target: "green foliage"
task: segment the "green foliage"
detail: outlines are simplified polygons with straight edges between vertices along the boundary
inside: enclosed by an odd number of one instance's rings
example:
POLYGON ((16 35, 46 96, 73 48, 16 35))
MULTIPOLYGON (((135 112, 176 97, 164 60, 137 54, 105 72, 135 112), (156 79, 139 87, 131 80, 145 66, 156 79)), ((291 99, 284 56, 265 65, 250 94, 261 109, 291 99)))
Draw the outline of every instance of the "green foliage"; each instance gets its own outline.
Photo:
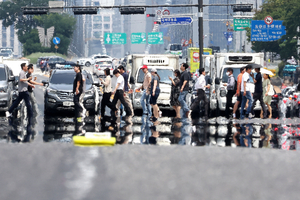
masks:
POLYGON ((3 20, 3 26, 7 27, 11 25, 15 24, 15 27, 18 31, 18 38, 23 45, 23 51, 24 55, 28 55, 34 52, 56 52, 66 55, 68 48, 70 44, 73 32, 75 29, 76 21, 74 17, 67 14, 60 14, 54 13, 47 15, 38 16, 34 16, 28 15, 29 16, 22 15, 21 7, 30 5, 35 6, 48 6, 48 0, 11 0, 11 1, 0 2, 0 20, 3 20), (41 46, 38 35, 37 26, 42 27, 46 29, 53 26, 55 27, 54 37, 60 37, 61 41, 57 50, 55 49, 51 38, 51 48, 46 48, 41 46))
MULTIPOLYGON (((283 25, 286 26, 286 30, 287 34, 277 41, 271 42, 252 42, 252 49, 257 52, 264 51, 275 52, 279 54, 284 61, 292 56, 298 58, 297 51, 297 42, 295 38, 296 36, 300 36, 297 32, 297 26, 300 26, 300 9, 299 11, 300 4, 300 0, 268 0, 262 5, 262 9, 260 11, 256 12, 255 16, 252 20, 264 20, 265 17, 269 15, 273 17, 274 20, 284 20, 283 25)), ((248 41, 250 41, 251 33, 251 29, 248 27, 247 32, 248 41)))

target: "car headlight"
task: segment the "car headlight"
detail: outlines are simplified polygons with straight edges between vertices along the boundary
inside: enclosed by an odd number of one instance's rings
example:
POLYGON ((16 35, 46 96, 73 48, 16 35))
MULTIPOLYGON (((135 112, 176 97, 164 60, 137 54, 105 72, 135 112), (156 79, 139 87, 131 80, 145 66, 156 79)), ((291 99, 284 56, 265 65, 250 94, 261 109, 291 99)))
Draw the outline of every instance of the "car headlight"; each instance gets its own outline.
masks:
POLYGON ((94 93, 94 91, 93 90, 89 90, 85 92, 85 95, 93 95, 94 93))
POLYGON ((225 88, 220 88, 220 95, 221 97, 225 97, 226 96, 226 92, 225 88))
POLYGON ((88 104, 90 104, 94 103, 94 99, 90 99, 86 100, 87 105, 88 104))
POLYGON ((142 96, 142 92, 135 92, 135 99, 140 99, 142 96))
POLYGON ((49 97, 48 102, 55 103, 56 103, 56 100, 51 98, 50 99, 49 97))
POLYGON ((56 94, 57 91, 49 88, 47 88, 47 93, 56 94))
POLYGON ((6 93, 8 89, 8 86, 4 86, 6 87, 0 87, 0 93, 6 93))

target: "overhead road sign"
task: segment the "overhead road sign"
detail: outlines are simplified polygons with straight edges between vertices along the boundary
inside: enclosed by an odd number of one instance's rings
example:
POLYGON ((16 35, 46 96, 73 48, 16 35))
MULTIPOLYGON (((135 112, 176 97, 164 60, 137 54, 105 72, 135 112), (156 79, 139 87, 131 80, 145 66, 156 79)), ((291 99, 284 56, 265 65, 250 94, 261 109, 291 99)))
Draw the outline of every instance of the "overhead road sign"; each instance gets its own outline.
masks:
POLYGON ((73 8, 73 11, 74 15, 78 15, 89 14, 96 14, 98 13, 98 9, 96 8, 92 8, 92 7, 90 8, 73 8))
POLYGON ((131 36, 131 43, 134 44, 146 44, 146 33, 132 33, 131 36))
POLYGON ((275 41, 279 39, 283 36, 286 35, 285 26, 282 25, 283 21, 276 21, 275 19, 271 25, 267 25, 264 20, 252 20, 251 33, 251 41, 260 41, 264 42, 275 41))
POLYGON ((187 25, 192 23, 193 21, 194 20, 190 17, 164 17, 165 18, 161 18, 161 24, 166 25, 187 25))
POLYGON ((234 27, 234 31, 244 31, 247 27, 251 28, 251 21, 253 20, 249 19, 234 19, 233 23, 234 27))
POLYGON ((104 44, 126 44, 127 42, 127 38, 126 33, 105 33, 104 36, 104 44))
POLYGON ((161 32, 151 32, 153 33, 148 33, 148 43, 151 44, 164 44, 163 37, 163 33, 161 32))

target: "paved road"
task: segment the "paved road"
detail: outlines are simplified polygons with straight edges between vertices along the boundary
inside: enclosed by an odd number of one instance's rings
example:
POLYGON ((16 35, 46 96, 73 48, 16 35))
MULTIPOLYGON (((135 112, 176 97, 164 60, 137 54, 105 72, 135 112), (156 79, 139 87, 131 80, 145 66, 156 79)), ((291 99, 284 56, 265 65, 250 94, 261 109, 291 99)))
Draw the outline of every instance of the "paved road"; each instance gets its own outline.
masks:
POLYGON ((91 148, 75 147, 70 144, 39 144, 35 143, 30 145, 18 145, 2 144, 0 148, 3 153, 0 157, 1 167, 1 184, 0 199, 50 199, 115 199, 138 199, 217 199, 293 199, 298 199, 299 168, 300 164, 298 152, 292 152, 272 150, 266 150, 200 147, 202 148, 176 146, 168 147, 146 146, 121 146, 97 148, 91 148))

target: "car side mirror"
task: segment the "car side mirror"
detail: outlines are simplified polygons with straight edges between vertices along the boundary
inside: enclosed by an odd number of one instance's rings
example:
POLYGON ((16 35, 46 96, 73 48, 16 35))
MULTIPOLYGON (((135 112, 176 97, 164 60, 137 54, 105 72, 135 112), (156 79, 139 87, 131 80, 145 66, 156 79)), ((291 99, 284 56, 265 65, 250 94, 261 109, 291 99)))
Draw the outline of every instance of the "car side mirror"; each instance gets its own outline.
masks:
POLYGON ((42 82, 44 86, 49 84, 49 82, 45 80, 42 80, 42 82))
POLYGON ((220 84, 220 79, 218 78, 215 79, 215 84, 220 84))
POLYGON ((10 76, 9 79, 10 82, 14 82, 15 80, 15 76, 10 76))
POLYGON ((100 85, 99 81, 94 81, 93 85, 98 86, 96 87, 100 87, 100 85))
POLYGON ((131 84, 135 84, 135 81, 133 76, 131 76, 129 82, 131 84))

